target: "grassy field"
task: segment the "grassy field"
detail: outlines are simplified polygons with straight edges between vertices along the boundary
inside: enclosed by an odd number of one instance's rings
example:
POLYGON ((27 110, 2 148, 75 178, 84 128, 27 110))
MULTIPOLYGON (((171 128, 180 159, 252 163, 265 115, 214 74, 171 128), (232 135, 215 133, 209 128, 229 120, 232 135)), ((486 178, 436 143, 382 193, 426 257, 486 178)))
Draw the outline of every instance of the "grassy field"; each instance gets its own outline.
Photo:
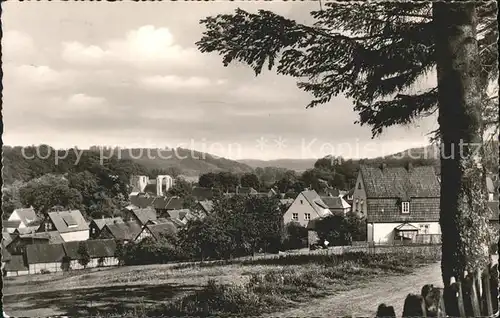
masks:
POLYGON ((356 289, 374 281, 384 281, 390 277, 407 275, 423 265, 436 262, 439 257, 439 247, 393 251, 387 254, 368 255, 361 253, 351 253, 343 255, 294 255, 270 259, 240 260, 225 262, 135 266, 82 271, 76 271, 71 274, 52 274, 7 278, 4 282, 4 311, 11 316, 38 316, 57 315, 80 316, 131 316, 138 317, 166 315, 244 315, 255 315, 281 311, 302 306, 311 299, 334 296, 345 291, 356 289))

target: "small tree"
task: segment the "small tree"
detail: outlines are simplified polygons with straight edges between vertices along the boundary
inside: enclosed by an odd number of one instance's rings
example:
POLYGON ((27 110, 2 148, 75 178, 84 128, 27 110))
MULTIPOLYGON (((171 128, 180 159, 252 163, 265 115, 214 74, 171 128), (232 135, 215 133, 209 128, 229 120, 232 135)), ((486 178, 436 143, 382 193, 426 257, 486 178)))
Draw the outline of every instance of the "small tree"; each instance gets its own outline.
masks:
POLYGON ((116 246, 115 255, 114 255, 118 260, 118 265, 123 265, 125 261, 125 250, 123 242, 119 240, 116 240, 116 246))
POLYGON ((90 261, 90 254, 89 254, 87 246, 84 241, 80 242, 79 243, 77 253, 79 257, 78 259, 78 263, 84 267, 84 270, 90 261))
POLYGON ((99 267, 103 267, 104 265, 104 257, 100 257, 97 262, 97 266, 99 267))
POLYGON ((285 239, 284 244, 285 249, 296 249, 305 247, 308 236, 308 232, 306 228, 297 222, 291 222, 285 225, 285 231, 286 235, 285 239))
POLYGON ((367 235, 366 218, 362 217, 361 217, 357 214, 352 212, 348 212, 346 216, 347 228, 348 231, 351 235, 353 241, 366 241, 367 237, 367 235))
POLYGON ((348 230, 348 225, 345 217, 337 215, 332 215, 321 219, 319 219, 316 223, 315 229, 317 233, 319 238, 322 242, 326 240, 330 242, 330 246, 343 245, 350 244, 351 236, 348 230))
POLYGON ((61 265, 61 269, 65 272, 69 271, 71 268, 71 258, 69 256, 65 256, 62 258, 61 265))

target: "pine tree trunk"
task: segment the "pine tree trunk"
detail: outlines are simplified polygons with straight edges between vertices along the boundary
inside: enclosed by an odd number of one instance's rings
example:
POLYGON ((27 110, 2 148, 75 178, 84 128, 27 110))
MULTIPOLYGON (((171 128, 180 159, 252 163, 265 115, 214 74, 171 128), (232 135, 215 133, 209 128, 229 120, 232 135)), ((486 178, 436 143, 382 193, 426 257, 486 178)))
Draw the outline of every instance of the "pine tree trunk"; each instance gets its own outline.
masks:
MULTIPOLYGON (((476 11, 473 3, 455 3, 435 2, 433 6, 433 18, 435 25, 435 35, 439 99, 439 121, 442 140, 441 151, 441 201, 440 222, 442 233, 442 276, 445 288, 449 287, 450 277, 463 277, 465 271, 470 273, 478 269, 485 269, 489 262, 489 257, 488 216, 486 204, 487 196, 483 151, 478 149, 482 144, 483 127, 481 117, 481 99, 483 91, 480 74, 481 69, 476 36, 476 11)), ((458 316, 455 306, 448 299, 446 307, 449 315, 458 316)))

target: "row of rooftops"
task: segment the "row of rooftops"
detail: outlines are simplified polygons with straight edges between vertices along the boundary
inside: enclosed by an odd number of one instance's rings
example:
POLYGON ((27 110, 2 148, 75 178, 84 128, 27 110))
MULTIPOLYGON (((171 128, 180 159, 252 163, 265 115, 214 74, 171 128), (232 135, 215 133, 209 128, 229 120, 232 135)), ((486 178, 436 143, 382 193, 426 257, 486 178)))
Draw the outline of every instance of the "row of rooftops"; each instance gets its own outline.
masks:
POLYGON ((23 254, 18 254, 12 255, 6 249, 2 247, 2 261, 5 262, 5 270, 10 271, 27 271, 29 264, 52 263, 61 262, 65 256, 74 260, 79 258, 78 251, 80 244, 85 245, 91 258, 99 258, 114 257, 116 250, 116 241, 111 239, 106 240, 92 240, 69 242, 50 244, 33 244, 27 245, 23 254))

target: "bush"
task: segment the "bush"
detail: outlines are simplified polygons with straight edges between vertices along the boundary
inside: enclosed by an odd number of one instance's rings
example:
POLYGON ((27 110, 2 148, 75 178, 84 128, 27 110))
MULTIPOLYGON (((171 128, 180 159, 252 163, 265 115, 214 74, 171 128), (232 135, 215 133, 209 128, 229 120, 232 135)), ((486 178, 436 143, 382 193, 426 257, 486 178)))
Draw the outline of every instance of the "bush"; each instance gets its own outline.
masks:
POLYGON ((184 260, 187 258, 182 249, 175 246, 171 239, 165 238, 161 238, 155 241, 152 237, 148 237, 137 243, 132 242, 124 246, 122 254, 123 263, 126 265, 162 264, 177 261, 184 260))
POLYGON ((300 224, 296 222, 289 222, 285 227, 285 239, 283 243, 283 247, 287 250, 294 249, 298 249, 302 248, 307 247, 308 235, 308 231, 305 227, 300 224))
POLYGON ((211 316, 234 315, 251 315, 261 311, 262 307, 261 299, 254 293, 249 291, 245 286, 235 285, 224 285, 216 283, 214 280, 209 280, 207 284, 203 289, 176 302, 167 305, 153 312, 148 313, 148 316, 211 316))
POLYGON ((42 274, 50 274, 51 273, 50 270, 45 269, 41 269, 40 272, 42 274))
POLYGON ((61 269, 65 272, 69 271, 71 268, 71 258, 67 256, 65 256, 62 258, 61 265, 61 269))

